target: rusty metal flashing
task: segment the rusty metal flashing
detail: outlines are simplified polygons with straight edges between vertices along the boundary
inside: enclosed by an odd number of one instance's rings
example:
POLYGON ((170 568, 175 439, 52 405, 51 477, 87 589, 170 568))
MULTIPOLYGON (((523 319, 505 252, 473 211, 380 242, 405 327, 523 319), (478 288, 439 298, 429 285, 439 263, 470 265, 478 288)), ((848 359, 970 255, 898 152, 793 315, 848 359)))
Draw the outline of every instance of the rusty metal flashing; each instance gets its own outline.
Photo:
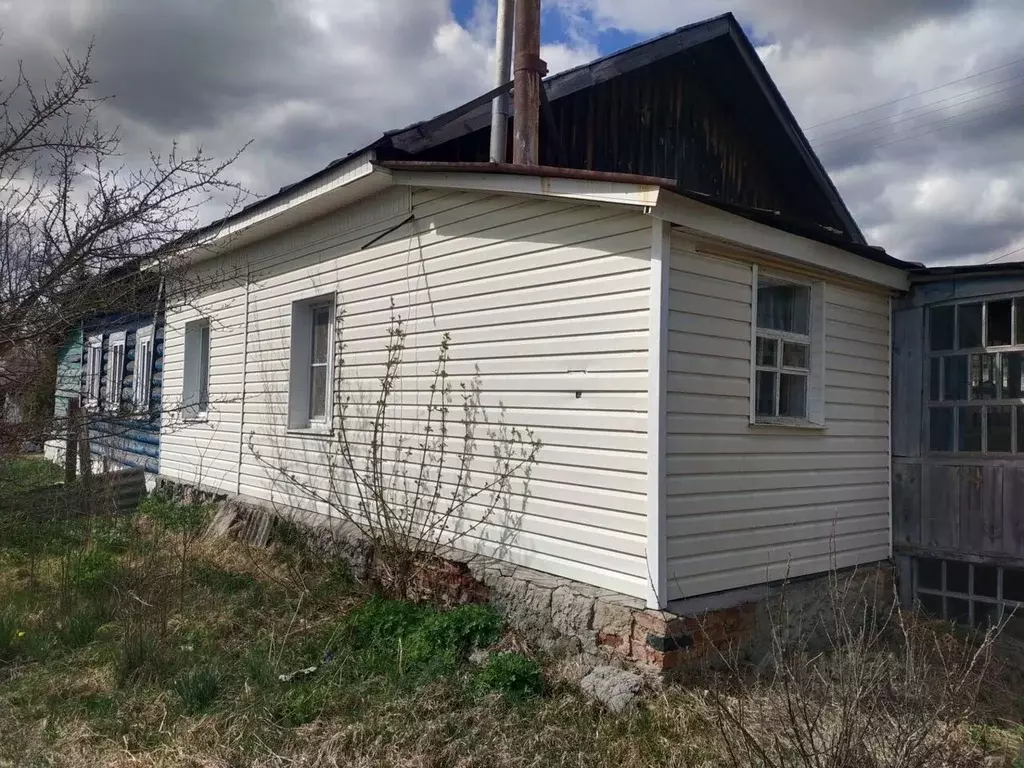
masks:
POLYGON ((379 167, 394 171, 402 171, 490 173, 536 177, 544 177, 656 186, 674 191, 676 183, 673 179, 625 173, 609 172, 550 166, 524 166, 507 163, 414 161, 383 161, 376 163, 379 167))

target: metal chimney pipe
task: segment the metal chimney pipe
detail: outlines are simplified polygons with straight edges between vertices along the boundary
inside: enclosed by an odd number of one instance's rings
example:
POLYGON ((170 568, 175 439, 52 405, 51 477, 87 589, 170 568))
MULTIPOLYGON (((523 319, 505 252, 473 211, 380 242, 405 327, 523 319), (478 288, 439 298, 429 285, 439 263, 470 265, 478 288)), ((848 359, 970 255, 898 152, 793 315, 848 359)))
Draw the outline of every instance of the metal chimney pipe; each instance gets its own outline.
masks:
POLYGON ((523 165, 539 165, 540 92, 543 77, 547 71, 546 63, 540 58, 540 0, 517 0, 515 10, 515 55, 513 163, 523 165))
MULTIPOLYGON (((500 87, 509 81, 511 74, 511 64, 515 0, 499 0, 497 16, 495 76, 494 87, 500 87)), ((507 130, 509 115, 509 97, 506 92, 495 98, 492 103, 492 115, 490 140, 490 162, 495 163, 507 163, 507 130)))

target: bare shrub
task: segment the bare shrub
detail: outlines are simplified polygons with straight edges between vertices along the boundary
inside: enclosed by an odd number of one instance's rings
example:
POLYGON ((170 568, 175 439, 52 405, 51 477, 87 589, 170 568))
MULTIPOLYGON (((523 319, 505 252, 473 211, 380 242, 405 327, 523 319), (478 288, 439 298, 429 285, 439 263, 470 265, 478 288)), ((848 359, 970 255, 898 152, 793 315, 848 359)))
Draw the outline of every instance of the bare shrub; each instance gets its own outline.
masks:
MULTIPOLYGON (((492 424, 481 404, 482 383, 479 374, 455 386, 447 370, 452 355, 450 334, 442 335, 424 404, 410 417, 399 401, 407 336, 403 320, 393 312, 387 332, 385 363, 378 390, 365 397, 347 387, 344 356, 334 379, 334 428, 322 456, 326 464, 322 477, 309 477, 291 463, 285 453, 261 449, 249 435, 249 450, 293 495, 326 509, 332 519, 371 544, 377 581, 391 596, 407 599, 418 574, 500 517, 503 531, 511 531, 527 500, 529 479, 541 444, 531 430, 507 425, 505 409, 492 424), (474 467, 484 440, 491 447, 490 467, 482 471, 474 467)), ((341 339, 340 317, 337 338, 341 339)))
POLYGON ((703 717, 718 730, 733 765, 775 768, 914 768, 979 765, 980 753, 967 732, 977 713, 980 693, 991 664, 999 626, 965 637, 954 636, 948 628, 902 610, 896 598, 887 601, 856 585, 855 576, 844 580, 832 572, 828 605, 814 625, 794 629, 785 592, 771 615, 771 645, 766 659, 754 670, 746 669, 726 653, 719 655, 727 671, 708 692, 709 707, 703 717))

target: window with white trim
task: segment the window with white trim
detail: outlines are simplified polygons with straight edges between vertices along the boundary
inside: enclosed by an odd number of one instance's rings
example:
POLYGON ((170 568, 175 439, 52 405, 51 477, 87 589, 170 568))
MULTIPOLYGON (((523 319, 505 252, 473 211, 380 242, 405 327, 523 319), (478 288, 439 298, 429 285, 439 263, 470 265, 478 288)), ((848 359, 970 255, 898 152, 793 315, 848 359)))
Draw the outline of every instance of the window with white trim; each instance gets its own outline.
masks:
POLYGON ((154 326, 150 325, 137 330, 135 342, 135 353, 133 367, 133 401, 137 411, 148 411, 151 389, 153 362, 154 326))
POLYGON ((929 451, 935 453, 1024 454, 1024 297, 969 301, 929 307, 927 319, 928 349, 926 363, 927 423, 929 451))
POLYGON ((109 335, 107 369, 106 409, 110 411, 117 411, 121 405, 125 363, 126 333, 122 331, 109 335))
POLYGON ((334 296, 330 295, 296 302, 292 306, 292 321, 288 426, 292 429, 327 429, 330 424, 334 354, 334 296))
POLYGON ((86 363, 86 406, 94 409, 99 405, 101 389, 102 363, 102 353, 103 339, 102 335, 95 335, 88 338, 85 351, 86 363))
POLYGON ((820 426, 824 424, 824 284, 760 272, 756 266, 754 272, 755 295, 753 305, 751 400, 751 423, 787 425, 811 425, 820 426))
POLYGON ((205 417, 209 409, 210 341, 210 328, 208 320, 199 320, 186 324, 184 352, 184 382, 183 399, 184 417, 196 419, 205 417))

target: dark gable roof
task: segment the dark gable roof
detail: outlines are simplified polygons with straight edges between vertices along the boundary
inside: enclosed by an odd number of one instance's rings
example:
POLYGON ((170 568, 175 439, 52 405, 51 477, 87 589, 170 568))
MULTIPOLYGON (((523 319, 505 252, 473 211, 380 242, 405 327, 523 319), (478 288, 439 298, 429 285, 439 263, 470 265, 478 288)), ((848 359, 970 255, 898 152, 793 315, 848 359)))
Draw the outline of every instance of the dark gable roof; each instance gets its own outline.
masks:
MULTIPOLYGON (((752 45, 733 15, 729 13, 687 26, 545 79, 545 90, 552 107, 568 120, 573 108, 570 102, 597 87, 647 68, 642 75, 645 83, 666 67, 683 67, 677 54, 685 54, 694 68, 689 76, 699 76, 701 88, 723 102, 732 127, 763 142, 757 151, 772 167, 772 182, 783 186, 786 197, 796 202, 788 210, 772 201, 742 201, 731 195, 676 180, 680 191, 719 200, 725 205, 751 209, 781 210, 780 218, 802 222, 815 230, 831 231, 840 246, 866 246, 863 236, 752 45)), ((207 230, 271 204, 296 187, 315 180, 353 156, 372 150, 380 160, 419 159, 441 161, 477 160, 487 139, 492 97, 511 88, 510 83, 436 117, 384 133, 379 139, 340 158, 308 177, 285 187, 230 217, 210 225, 207 230)), ((665 178, 673 168, 645 167, 662 162, 661 149, 631 135, 634 125, 624 121, 620 126, 588 125, 591 131, 621 134, 620 154, 631 153, 615 170, 665 178), (646 163, 643 152, 656 159, 646 163)), ((733 173, 732 189, 744 193, 757 186, 757 179, 745 178, 742 161, 730 156, 732 147, 675 148, 690 164, 701 151, 710 152, 699 171, 706 178, 719 178, 733 173)), ((614 122, 614 109, 606 109, 596 120, 614 122)), ((687 95, 696 111, 704 107, 694 92, 687 95)), ((708 145, 728 143, 717 136, 707 136, 708 145)), ((679 114, 667 118, 670 125, 678 126, 679 114)), ((575 168, 598 166, 577 162, 575 168)), ((869 253, 859 247, 854 252, 869 253)))

